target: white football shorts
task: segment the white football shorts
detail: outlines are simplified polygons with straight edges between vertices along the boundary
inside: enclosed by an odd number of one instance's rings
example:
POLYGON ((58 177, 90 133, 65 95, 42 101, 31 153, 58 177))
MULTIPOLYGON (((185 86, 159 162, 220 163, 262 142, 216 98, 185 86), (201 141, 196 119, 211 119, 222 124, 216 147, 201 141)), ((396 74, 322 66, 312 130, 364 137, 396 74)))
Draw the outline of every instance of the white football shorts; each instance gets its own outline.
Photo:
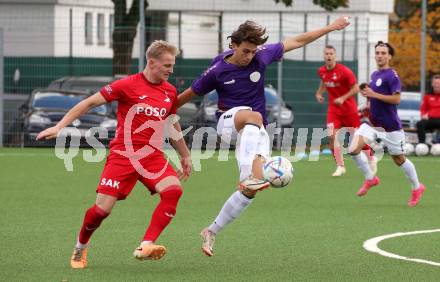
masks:
POLYGON ((355 135, 364 136, 370 143, 375 141, 380 143, 387 148, 390 155, 400 155, 404 154, 405 135, 403 130, 388 132, 374 128, 369 125, 364 123, 355 131, 355 135))

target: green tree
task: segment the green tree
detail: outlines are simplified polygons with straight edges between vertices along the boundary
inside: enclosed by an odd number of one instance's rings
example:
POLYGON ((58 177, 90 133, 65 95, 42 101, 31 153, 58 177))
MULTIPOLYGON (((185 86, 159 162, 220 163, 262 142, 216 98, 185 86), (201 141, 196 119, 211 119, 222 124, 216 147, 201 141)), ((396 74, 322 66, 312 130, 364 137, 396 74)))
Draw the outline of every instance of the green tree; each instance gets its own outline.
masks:
MULTIPOLYGON (((113 65, 112 74, 129 74, 130 70, 133 46, 134 39, 137 32, 137 27, 139 20, 139 0, 133 0, 130 8, 127 13, 127 5, 126 0, 111 0, 114 4, 114 30, 112 35, 113 41, 113 65)), ((148 8, 148 1, 145 0, 145 7, 148 8)))
MULTIPOLYGON (((112 35, 113 41, 113 68, 112 70, 113 74, 126 74, 130 73, 131 60, 134 40, 137 32, 137 27, 139 20, 139 0, 133 0, 130 8, 127 12, 127 4, 126 0, 111 0, 114 4, 114 23, 115 27, 112 35)), ((339 7, 348 7, 349 0, 313 0, 313 3, 322 7, 327 10, 331 11, 339 7)), ((281 2, 287 6, 291 6, 294 0, 271 0, 277 3, 281 2)), ((147 9, 149 1, 145 0, 145 8, 147 9)))

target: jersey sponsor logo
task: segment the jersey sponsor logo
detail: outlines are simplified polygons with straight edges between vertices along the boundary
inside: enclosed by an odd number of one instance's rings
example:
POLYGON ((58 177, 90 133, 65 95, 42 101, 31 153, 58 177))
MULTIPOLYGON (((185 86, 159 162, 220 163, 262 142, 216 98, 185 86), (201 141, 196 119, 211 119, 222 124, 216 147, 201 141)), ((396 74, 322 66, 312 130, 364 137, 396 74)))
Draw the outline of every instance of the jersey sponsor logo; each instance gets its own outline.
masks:
POLYGON ((382 85, 382 79, 380 78, 376 80, 375 85, 378 87, 382 85))
POLYGON ((153 106, 147 105, 145 107, 141 106, 137 106, 136 109, 136 113, 139 114, 143 113, 147 116, 162 117, 166 115, 167 113, 167 109, 165 108, 151 107, 153 106))
POLYGON ((112 188, 119 189, 119 187, 120 181, 112 180, 113 179, 102 178, 100 184, 102 186, 108 186, 112 188))
POLYGON ((230 84, 234 84, 235 83, 235 79, 232 79, 232 80, 224 82, 224 84, 229 85, 230 84))
POLYGON ((110 85, 106 85, 105 88, 105 89, 108 93, 109 94, 113 93, 112 92, 112 89, 110 85))
POLYGON ((253 71, 250 75, 250 80, 253 82, 258 82, 260 80, 261 76, 260 72, 256 71, 254 73, 253 71))
POLYGON ((146 98, 147 96, 148 95, 143 95, 138 97, 140 98, 138 99, 142 100, 146 98))
POLYGON ((328 81, 324 82, 325 86, 331 88, 337 87, 337 84, 335 82, 331 81, 328 81))

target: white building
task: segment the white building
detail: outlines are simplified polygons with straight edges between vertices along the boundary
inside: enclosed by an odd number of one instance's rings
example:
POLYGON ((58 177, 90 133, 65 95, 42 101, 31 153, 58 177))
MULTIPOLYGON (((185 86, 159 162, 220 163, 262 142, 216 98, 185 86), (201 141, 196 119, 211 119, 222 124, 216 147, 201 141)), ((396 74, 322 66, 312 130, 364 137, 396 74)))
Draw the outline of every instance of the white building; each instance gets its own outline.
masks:
MULTIPOLYGON (((270 37, 269 42, 277 41, 290 36, 321 27, 342 14, 348 14, 357 20, 343 32, 335 32, 313 43, 307 47, 287 54, 284 58, 299 60, 322 60, 322 47, 327 43, 334 45, 339 50, 344 48, 344 59, 351 60, 357 55, 359 62, 359 79, 366 80, 368 74, 374 67, 373 52, 367 48, 379 40, 388 40, 388 19, 394 4, 394 0, 351 0, 349 8, 342 8, 330 13, 308 0, 295 0, 293 6, 289 7, 266 0, 149 0, 148 14, 161 11, 167 13, 167 20, 164 27, 163 37, 179 46, 183 52, 183 58, 209 58, 214 56, 222 49, 228 49, 227 36, 242 22, 247 19, 252 19, 266 26, 270 37)), ((111 44, 111 33, 113 29, 113 3, 109 0, 0 0, 0 26, 4 31, 4 57, 17 57, 22 56, 39 57, 111 58, 113 54, 111 44)), ((139 53, 137 35, 132 55, 135 59, 139 53)), ((131 0, 128 0, 127 8, 131 7, 131 0)))

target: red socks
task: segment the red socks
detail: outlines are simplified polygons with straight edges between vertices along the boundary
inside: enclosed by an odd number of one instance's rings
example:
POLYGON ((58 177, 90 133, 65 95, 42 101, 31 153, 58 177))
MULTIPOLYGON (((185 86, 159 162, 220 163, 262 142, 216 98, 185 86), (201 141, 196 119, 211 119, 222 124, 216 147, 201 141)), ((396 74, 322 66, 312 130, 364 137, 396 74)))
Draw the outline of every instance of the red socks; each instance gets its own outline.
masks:
POLYGON ((160 201, 152 215, 149 227, 146 231, 143 241, 149 241, 154 242, 158 238, 161 233, 167 226, 175 215, 178 202, 182 194, 182 190, 180 186, 175 185, 169 187, 165 190, 160 193, 161 200, 160 201))
POLYGON ((101 222, 110 214, 100 208, 95 204, 89 209, 87 211, 85 215, 78 239, 78 241, 82 244, 87 244, 94 231, 99 227, 101 223, 101 222))

